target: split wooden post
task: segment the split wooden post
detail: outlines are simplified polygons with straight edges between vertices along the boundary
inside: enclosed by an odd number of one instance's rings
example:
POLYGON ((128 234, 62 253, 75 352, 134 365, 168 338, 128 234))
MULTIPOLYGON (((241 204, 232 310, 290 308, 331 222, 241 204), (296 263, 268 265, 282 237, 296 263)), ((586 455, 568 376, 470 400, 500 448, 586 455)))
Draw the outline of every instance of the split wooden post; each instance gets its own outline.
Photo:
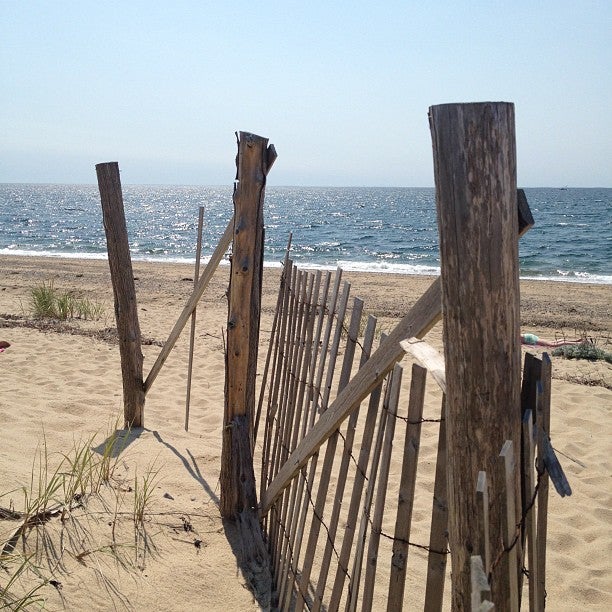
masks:
MULTIPOLYGON (((485 470, 491 476, 489 506, 490 541, 496 545, 504 540, 506 516, 502 516, 500 498, 506 488, 496 467, 499 450, 507 438, 518 448, 520 436, 520 342, 516 166, 514 108, 510 103, 441 104, 430 108, 440 246, 447 395, 447 439, 449 460, 447 470, 449 502, 449 540, 452 557, 452 610, 467 610, 470 606, 470 554, 483 549, 482 534, 477 528, 478 510, 474 490, 479 470, 485 470)), ((498 610, 506 610, 510 600, 508 574, 502 575, 499 566, 492 571, 492 600, 498 610)), ((518 494, 519 477, 517 469, 513 475, 516 501, 518 494)))
POLYGON ((125 427, 143 427, 143 417, 145 398, 143 379, 143 356, 141 348, 141 335, 137 310, 136 294, 128 239, 118 162, 98 163, 96 169, 105 229, 109 264, 114 296, 114 305, 119 341, 123 386, 125 427))
POLYGON ((234 190, 234 229, 229 291, 225 388, 225 407, 221 475, 220 509, 223 518, 236 518, 244 512, 252 512, 255 522, 257 506, 252 451, 252 437, 255 402, 255 383, 257 360, 263 261, 263 207, 266 177, 276 158, 276 153, 273 145, 268 146, 268 139, 241 131, 238 136, 237 174, 234 190))

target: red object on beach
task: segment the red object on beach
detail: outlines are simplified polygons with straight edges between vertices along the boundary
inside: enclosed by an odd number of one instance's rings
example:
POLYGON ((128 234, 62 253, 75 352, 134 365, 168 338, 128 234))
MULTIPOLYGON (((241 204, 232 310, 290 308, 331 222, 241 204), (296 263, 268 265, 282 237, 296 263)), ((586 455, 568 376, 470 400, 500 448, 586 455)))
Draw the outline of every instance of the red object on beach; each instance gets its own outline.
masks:
POLYGON ((10 343, 6 341, 0 341, 0 349, 5 349, 9 347, 10 347, 10 343))

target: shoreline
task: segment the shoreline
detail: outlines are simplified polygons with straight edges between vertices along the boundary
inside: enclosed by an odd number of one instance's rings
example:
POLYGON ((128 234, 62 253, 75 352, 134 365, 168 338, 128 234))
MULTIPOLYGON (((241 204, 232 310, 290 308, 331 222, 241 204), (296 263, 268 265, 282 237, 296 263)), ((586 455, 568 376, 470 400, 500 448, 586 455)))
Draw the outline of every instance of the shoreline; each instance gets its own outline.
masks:
MULTIPOLYGON (((306 262, 294 259, 294 263, 304 269, 312 270, 333 271, 339 267, 348 272, 355 273, 429 277, 439 275, 439 267, 421 266, 428 271, 420 272, 408 270, 385 268, 385 264, 378 262, 353 262, 346 260, 340 260, 337 265, 306 262)), ((554 276, 535 276, 531 274, 520 275, 520 281, 569 283, 580 285, 604 285, 612 286, 612 275, 593 274, 586 272, 576 272, 574 277, 568 275, 554 276)), ((108 261, 107 253, 62 253, 27 251, 7 252, 0 250, 0 258, 24 258, 93 261, 108 261)), ((170 257, 163 259, 134 255, 132 253, 132 264, 139 263, 157 265, 178 265, 195 266, 195 258, 181 257, 170 257)), ((264 263, 264 268, 282 268, 282 258, 264 263)), ((207 265, 208 259, 204 256, 201 261, 202 266, 207 265)), ((226 266, 230 263, 225 259, 221 261, 220 266, 226 266)), ((404 264, 394 264, 399 268, 404 264)))
MULTIPOLYGON (((521 325, 543 325, 548 328, 582 327, 586 331, 612 332, 612 285, 564 280, 520 278, 521 304, 521 325)), ((0 254, 0 284, 7 285, 6 276, 14 278, 20 274, 26 274, 31 280, 27 283, 16 283, 14 289, 57 278, 68 282, 67 290, 78 290, 80 285, 86 290, 92 291, 91 282, 101 282, 111 288, 108 297, 113 298, 107 258, 94 258, 0 254), (82 279, 87 275, 94 274, 90 282, 82 279)), ((411 306, 437 275, 415 274, 388 271, 357 271, 343 268, 343 275, 351 280, 360 296, 368 302, 372 297, 379 315, 397 317, 402 315, 397 306, 383 306, 393 301, 411 306), (390 295, 376 295, 376 289, 381 289, 390 295), (415 290, 422 290, 415 296, 415 290)), ((133 260, 132 264, 137 281, 137 289, 148 290, 148 281, 161 273, 171 283, 179 277, 182 284, 186 278, 193 280, 193 263, 133 260)), ((274 286, 276 288, 282 265, 264 265, 264 297, 274 286)), ((229 262, 223 260, 210 283, 219 282, 225 271, 229 271, 229 262)), ((317 266, 301 265, 298 260, 295 265, 306 270, 319 270, 317 266)), ((203 261, 201 271, 207 265, 203 261)), ((2 286, 3 291, 10 288, 2 286)), ((181 289, 180 294, 187 293, 181 289)))

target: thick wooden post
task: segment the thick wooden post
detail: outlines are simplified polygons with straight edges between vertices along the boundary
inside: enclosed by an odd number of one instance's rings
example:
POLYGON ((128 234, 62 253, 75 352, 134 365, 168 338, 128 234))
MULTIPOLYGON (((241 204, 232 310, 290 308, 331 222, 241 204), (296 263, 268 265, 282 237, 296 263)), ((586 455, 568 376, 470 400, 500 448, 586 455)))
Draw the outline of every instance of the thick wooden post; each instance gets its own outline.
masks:
POLYGON ((225 388, 225 412, 222 454, 220 503, 222 517, 234 518, 245 510, 255 510, 257 505, 252 457, 252 433, 253 425, 262 279, 264 230, 263 223, 263 210, 266 176, 276 157, 273 145, 268 146, 268 140, 254 134, 239 132, 238 139, 237 172, 234 190, 234 230, 229 291, 225 388))
MULTIPOLYGON (((492 596, 497 610, 509 610, 508 555, 502 552, 505 520, 501 498, 506 488, 497 468, 498 457, 505 440, 511 440, 518 449, 520 430, 520 341, 516 166, 514 108, 510 103, 443 104, 430 109, 440 246, 446 375, 449 518, 449 540, 452 557, 452 605, 454 610, 470 610, 470 556, 483 550, 482 535, 478 528, 478 511, 475 491, 479 470, 485 470, 489 476, 489 521, 492 560, 500 558, 492 573, 492 596)), ((515 500, 519 499, 518 474, 514 471, 515 500)))
POLYGON ((141 349, 141 335, 138 318, 136 296, 128 239, 118 162, 96 164, 97 177, 103 214, 103 221, 106 235, 109 264, 114 295, 115 314, 119 338, 124 397, 124 418, 126 427, 142 427, 145 398, 143 379, 143 357, 141 349))
POLYGON ((268 146, 268 139, 241 131, 238 136, 237 174, 234 189, 234 227, 229 289, 225 381, 225 403, 220 482, 220 509, 222 517, 235 521, 241 536, 241 556, 238 560, 262 607, 267 610, 270 600, 260 598, 270 593, 271 579, 268 554, 258 517, 256 487, 253 462, 253 424, 255 405, 255 390, 262 281, 264 232, 263 223, 263 211, 266 177, 276 158, 276 153, 273 145, 268 146))

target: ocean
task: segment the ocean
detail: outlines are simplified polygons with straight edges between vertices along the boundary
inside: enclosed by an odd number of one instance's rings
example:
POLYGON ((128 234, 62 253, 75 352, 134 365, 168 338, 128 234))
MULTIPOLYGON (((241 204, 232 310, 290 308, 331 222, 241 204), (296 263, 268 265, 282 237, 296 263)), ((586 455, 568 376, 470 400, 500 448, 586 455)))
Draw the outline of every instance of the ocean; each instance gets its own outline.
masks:
MULTIPOLYGON (((434 188, 304 187, 267 187, 265 204, 265 265, 278 266, 283 260, 289 233, 293 234, 292 257, 296 263, 311 267, 332 268, 340 266, 347 270, 415 274, 439 274, 439 259, 434 188)), ((612 189, 530 188, 525 191, 536 224, 519 242, 521 278, 612 284, 612 189)), ((0 184, 0 254, 93 258, 105 258, 106 248, 98 189, 95 185, 0 184)), ((203 261, 211 254, 233 211, 231 187, 125 185, 123 191, 131 253, 134 260, 194 262, 199 206, 204 206, 203 261)))

